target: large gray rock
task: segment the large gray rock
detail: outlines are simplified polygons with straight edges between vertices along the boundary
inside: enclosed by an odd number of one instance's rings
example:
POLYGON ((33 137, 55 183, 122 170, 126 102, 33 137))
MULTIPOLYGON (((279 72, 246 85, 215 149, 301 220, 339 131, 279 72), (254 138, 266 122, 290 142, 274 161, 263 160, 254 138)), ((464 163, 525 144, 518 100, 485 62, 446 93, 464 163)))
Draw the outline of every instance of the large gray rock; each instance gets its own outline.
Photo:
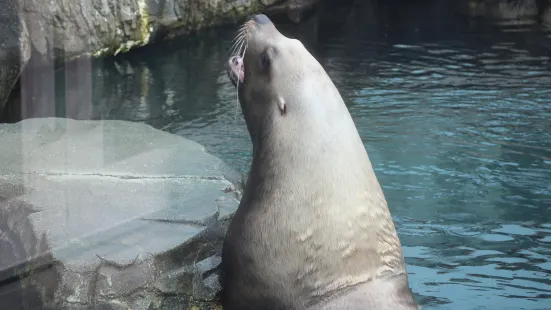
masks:
POLYGON ((194 305, 206 310, 215 307, 213 300, 218 292, 217 268, 223 238, 229 219, 237 207, 239 198, 235 184, 239 181, 237 173, 193 141, 155 129, 147 125, 120 121, 82 121, 48 118, 44 119, 30 119, 11 125, 0 125, 0 270, 0 309, 187 309, 194 305))

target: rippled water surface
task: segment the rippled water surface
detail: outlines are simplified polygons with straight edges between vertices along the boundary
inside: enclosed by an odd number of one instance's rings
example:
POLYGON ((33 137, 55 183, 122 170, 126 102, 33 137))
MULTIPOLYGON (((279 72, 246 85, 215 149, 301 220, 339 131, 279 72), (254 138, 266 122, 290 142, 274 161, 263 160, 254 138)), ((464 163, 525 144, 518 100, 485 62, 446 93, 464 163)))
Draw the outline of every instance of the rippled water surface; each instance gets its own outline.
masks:
MULTIPOLYGON (((424 23, 404 21, 400 27, 386 24, 365 25, 355 30, 306 25, 284 28, 287 34, 301 38, 323 65, 341 91, 359 130, 384 190, 404 247, 412 289, 424 309, 551 309, 551 35, 545 27, 510 23, 484 23, 460 19, 456 21, 424 23)), ((94 90, 92 109, 80 108, 68 102, 62 112, 76 118, 97 118, 126 119, 148 123, 158 128, 194 139, 244 173, 249 169, 251 144, 232 88, 222 68, 234 28, 208 33, 122 57, 113 62, 106 61, 92 69, 94 90)))

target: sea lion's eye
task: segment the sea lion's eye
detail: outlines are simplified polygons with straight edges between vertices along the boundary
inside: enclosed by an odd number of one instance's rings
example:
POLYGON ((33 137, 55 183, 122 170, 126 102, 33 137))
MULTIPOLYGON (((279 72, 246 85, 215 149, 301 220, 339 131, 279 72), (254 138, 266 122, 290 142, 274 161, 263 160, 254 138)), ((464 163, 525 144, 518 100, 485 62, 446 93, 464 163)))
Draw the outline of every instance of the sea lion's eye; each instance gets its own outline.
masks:
POLYGON ((265 69, 268 69, 270 65, 270 57, 267 52, 268 51, 264 51, 261 55, 261 62, 262 64, 265 69))

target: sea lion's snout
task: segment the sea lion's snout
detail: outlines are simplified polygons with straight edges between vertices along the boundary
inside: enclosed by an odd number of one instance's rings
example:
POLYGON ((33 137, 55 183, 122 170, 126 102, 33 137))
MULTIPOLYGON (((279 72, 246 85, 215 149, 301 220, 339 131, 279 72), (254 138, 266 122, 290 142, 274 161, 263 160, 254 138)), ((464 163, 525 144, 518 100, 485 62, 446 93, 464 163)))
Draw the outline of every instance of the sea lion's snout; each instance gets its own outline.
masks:
POLYGON ((262 29, 261 33, 268 29, 264 27, 255 27, 255 25, 262 26, 269 25, 273 25, 270 19, 265 14, 257 14, 250 17, 248 21, 242 26, 234 41, 234 45, 232 46, 232 50, 237 52, 236 55, 230 57, 226 64, 226 71, 232 83, 235 87, 241 87, 244 83, 245 70, 244 65, 244 53, 252 37, 253 43, 255 40, 255 34, 258 30, 262 29))
POLYGON ((260 25, 270 24, 271 22, 271 21, 266 15, 262 14, 258 14, 254 16, 253 15, 252 19, 254 22, 260 25))

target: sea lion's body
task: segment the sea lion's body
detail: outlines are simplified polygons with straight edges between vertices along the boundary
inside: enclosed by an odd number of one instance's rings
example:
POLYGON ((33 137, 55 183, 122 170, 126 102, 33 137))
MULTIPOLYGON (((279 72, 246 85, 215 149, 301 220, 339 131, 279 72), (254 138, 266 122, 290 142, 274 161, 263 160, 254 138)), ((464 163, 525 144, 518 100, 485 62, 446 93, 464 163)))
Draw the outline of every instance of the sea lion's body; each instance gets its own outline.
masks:
MULTIPOLYGON (((240 205, 231 222, 224 242, 222 258, 222 305, 227 310, 248 309, 417 309, 408 287, 407 275, 400 243, 383 194, 355 125, 337 89, 320 64, 299 41, 287 38, 280 34, 266 16, 259 14, 246 24, 247 48, 243 59, 244 75, 236 74, 240 102, 253 145, 253 158, 249 176, 240 205)), ((236 70, 237 61, 234 57, 230 61, 230 78, 236 70)))

